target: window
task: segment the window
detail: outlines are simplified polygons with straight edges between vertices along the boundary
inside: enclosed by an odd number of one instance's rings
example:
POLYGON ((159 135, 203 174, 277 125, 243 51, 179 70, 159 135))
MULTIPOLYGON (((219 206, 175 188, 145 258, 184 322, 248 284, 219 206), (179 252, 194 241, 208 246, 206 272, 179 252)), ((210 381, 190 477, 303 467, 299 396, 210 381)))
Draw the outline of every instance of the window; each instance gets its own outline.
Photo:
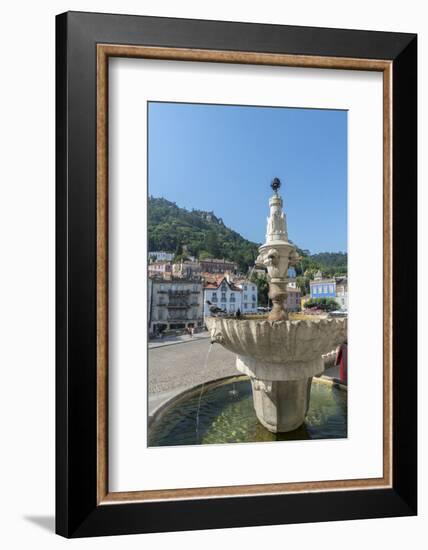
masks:
POLYGON ((334 288, 332 284, 330 285, 329 286, 329 292, 333 294, 334 290, 334 288))
POLYGON ((223 292, 221 294, 221 302, 225 302, 227 301, 226 294, 227 293, 223 292))
POLYGON ((254 293, 252 296, 252 301, 255 302, 256 301, 256 297, 254 293))

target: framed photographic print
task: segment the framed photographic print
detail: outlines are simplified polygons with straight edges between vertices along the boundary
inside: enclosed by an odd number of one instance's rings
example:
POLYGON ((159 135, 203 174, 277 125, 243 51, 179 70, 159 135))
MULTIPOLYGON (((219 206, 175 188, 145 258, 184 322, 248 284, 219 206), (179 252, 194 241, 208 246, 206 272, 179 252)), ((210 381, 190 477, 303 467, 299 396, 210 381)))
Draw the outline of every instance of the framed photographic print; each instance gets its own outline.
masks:
POLYGON ((57 16, 57 434, 57 533, 73 537, 414 515, 417 509, 416 430, 416 35, 408 34, 71 12, 57 16))

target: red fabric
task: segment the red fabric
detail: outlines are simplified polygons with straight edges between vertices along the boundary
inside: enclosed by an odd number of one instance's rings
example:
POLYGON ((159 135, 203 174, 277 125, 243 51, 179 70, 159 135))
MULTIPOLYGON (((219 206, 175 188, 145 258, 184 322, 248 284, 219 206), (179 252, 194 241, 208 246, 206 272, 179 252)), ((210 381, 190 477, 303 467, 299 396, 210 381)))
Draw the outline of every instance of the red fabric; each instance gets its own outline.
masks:
POLYGON ((336 353, 335 365, 339 365, 339 377, 341 382, 347 383, 347 365, 348 361, 347 354, 347 343, 341 345, 337 348, 336 353))

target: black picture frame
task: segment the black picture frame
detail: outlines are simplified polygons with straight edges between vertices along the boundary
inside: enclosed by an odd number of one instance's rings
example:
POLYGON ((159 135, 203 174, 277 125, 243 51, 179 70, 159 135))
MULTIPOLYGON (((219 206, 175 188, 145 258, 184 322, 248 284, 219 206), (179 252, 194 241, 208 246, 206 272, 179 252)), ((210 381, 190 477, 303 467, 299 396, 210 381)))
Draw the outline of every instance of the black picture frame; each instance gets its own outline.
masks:
POLYGON ((56 17, 56 390, 56 533, 66 537, 76 537, 342 520, 415 515, 417 511, 417 359, 416 353, 417 299, 415 294, 417 263, 417 35, 410 34, 165 18, 71 12, 56 17), (97 156, 96 82, 97 70, 96 46, 100 43, 319 56, 391 61, 393 101, 392 116, 392 264, 393 268, 392 323, 393 480, 391 488, 298 493, 221 498, 97 504, 97 345, 96 284, 97 262, 96 186, 97 156), (412 299, 402 289, 412 290, 412 299))

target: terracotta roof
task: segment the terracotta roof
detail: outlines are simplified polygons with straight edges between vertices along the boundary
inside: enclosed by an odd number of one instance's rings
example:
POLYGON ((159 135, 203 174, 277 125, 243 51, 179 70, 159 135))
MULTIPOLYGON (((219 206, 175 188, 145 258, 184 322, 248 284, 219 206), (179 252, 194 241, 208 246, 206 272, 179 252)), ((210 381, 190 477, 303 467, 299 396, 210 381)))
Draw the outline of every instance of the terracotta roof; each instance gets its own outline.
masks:
POLYGON ((238 287, 233 283, 227 281, 226 277, 222 276, 220 277, 213 279, 215 280, 206 281, 205 286, 204 284, 204 289, 218 289, 224 281, 230 288, 233 291, 241 292, 243 290, 242 289, 238 287))
POLYGON ((217 289, 218 287, 219 286, 215 283, 207 283, 204 285, 204 289, 217 289))

